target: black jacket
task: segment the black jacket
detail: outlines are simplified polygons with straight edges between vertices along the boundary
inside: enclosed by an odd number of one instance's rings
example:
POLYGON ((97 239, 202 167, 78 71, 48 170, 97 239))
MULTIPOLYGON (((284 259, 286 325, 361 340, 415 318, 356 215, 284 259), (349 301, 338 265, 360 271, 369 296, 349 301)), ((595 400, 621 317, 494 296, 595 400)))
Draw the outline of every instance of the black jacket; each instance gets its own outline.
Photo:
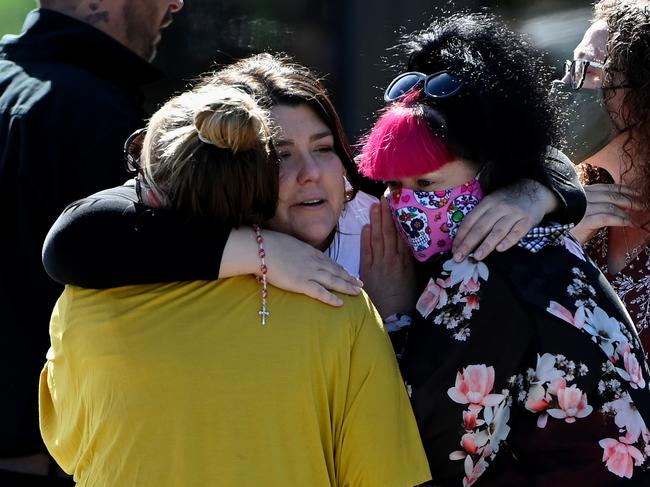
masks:
POLYGON ((101 189, 123 183, 128 178, 122 162, 122 145, 127 136, 143 124, 142 95, 137 87, 160 78, 159 72, 135 54, 99 30, 65 15, 45 9, 30 12, 20 36, 5 36, 0 43, 0 209, 5 228, 0 243, 0 308, 4 349, 0 357, 0 389, 2 393, 0 404, 0 457, 26 455, 44 451, 38 428, 37 403, 38 379, 49 343, 48 324, 52 308, 62 288, 48 278, 41 264, 41 248, 47 231, 61 211, 72 201, 101 189))

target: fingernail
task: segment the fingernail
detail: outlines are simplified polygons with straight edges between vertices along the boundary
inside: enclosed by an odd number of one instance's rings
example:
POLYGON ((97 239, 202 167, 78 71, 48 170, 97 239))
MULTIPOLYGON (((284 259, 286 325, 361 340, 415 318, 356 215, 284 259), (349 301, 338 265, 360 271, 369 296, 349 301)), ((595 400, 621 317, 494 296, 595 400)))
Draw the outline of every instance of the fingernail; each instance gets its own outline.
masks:
POLYGON ((462 253, 458 252, 456 253, 455 253, 453 257, 456 262, 460 262, 464 259, 464 255, 462 253))
POLYGON ((496 247, 496 250, 500 252, 504 250, 505 246, 506 245, 500 244, 499 243, 496 247))
POLYGON ((474 253, 474 258, 477 260, 481 260, 484 256, 484 252, 479 250, 474 253))

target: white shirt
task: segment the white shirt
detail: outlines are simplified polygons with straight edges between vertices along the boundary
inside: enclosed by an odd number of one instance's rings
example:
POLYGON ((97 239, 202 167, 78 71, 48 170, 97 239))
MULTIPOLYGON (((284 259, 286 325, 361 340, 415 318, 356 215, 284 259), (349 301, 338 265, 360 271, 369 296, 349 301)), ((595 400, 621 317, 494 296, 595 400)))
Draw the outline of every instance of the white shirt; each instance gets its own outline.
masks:
POLYGON ((337 232, 331 245, 326 251, 327 255, 343 267, 353 276, 359 277, 360 257, 360 241, 361 231, 364 226, 370 223, 370 207, 374 204, 380 201, 376 198, 366 193, 359 191, 353 200, 347 203, 344 208, 339 219, 337 232))

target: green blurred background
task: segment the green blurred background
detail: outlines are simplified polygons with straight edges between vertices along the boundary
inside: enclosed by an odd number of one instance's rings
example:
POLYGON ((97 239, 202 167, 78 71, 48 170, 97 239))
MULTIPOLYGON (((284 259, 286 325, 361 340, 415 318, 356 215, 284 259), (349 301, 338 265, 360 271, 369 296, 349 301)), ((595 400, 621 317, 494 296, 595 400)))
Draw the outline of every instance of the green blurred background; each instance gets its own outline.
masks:
MULTIPOLYGON (((401 34, 423 27, 434 16, 446 16, 452 11, 490 9, 500 14, 515 28, 528 34, 532 42, 544 52, 549 65, 557 67, 559 77, 565 59, 571 57, 573 48, 588 25, 593 0, 239 0, 186 0, 184 9, 177 15, 171 27, 164 32, 155 64, 168 75, 167 79, 146 88, 146 109, 151 112, 173 93, 181 90, 200 73, 216 65, 223 65, 254 52, 268 50, 290 53, 300 62, 327 74, 326 83, 334 94, 334 101, 350 136, 354 139, 366 130, 375 110, 382 105, 383 88, 402 67, 403 61, 394 57, 397 53, 388 49, 398 41, 401 34)), ((36 0, 0 0, 0 35, 19 33, 25 14, 36 6, 36 0)))
POLYGON ((26 13, 35 7, 36 3, 34 0, 0 0, 0 36, 9 33, 14 34, 19 33, 26 13))

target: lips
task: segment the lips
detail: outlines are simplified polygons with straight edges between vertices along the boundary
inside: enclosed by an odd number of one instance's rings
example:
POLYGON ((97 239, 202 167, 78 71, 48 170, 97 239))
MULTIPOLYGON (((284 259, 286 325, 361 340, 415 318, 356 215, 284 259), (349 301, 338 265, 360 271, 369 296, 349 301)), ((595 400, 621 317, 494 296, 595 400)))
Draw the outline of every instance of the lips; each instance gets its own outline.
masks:
POLYGON ((307 198, 304 198, 297 202, 291 206, 302 208, 316 208, 320 207, 325 204, 327 200, 323 198, 317 197, 311 197, 307 198))
POLYGON ((317 206, 324 203, 325 201, 326 200, 318 199, 314 199, 310 200, 304 201, 298 204, 301 206, 317 206))

